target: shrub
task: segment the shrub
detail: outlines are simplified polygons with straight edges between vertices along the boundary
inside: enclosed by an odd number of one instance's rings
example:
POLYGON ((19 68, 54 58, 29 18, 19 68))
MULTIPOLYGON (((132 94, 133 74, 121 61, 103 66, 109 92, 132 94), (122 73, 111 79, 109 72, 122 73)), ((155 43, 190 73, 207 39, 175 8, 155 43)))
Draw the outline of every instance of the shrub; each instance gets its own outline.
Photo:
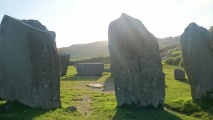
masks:
POLYGON ((177 44, 174 44, 174 45, 167 46, 163 48, 162 48, 159 50, 161 54, 166 51, 171 50, 169 49, 173 49, 181 45, 177 44))
POLYGON ((181 61, 182 57, 179 53, 179 55, 175 57, 169 57, 165 62, 166 64, 173 65, 179 65, 181 61))
POLYGON ((175 53, 170 56, 172 57, 176 57, 180 55, 180 53, 175 53))

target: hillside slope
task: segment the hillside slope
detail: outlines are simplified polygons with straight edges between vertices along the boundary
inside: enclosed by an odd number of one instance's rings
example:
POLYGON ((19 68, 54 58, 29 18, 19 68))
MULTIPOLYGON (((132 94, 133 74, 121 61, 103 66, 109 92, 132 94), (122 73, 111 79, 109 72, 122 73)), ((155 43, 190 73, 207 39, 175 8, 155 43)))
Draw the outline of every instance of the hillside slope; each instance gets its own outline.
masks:
POLYGON ((109 55, 108 46, 108 41, 98 41, 100 42, 96 42, 87 44, 79 44, 73 45, 68 47, 58 48, 58 53, 60 54, 64 53, 66 54, 70 54, 70 58, 71 60, 76 59, 81 59, 94 57, 101 56, 107 56, 109 55))
POLYGON ((180 43, 180 36, 177 36, 173 37, 169 37, 163 38, 159 38, 158 41, 160 48, 167 47, 165 46, 170 46, 175 44, 180 43))
MULTIPOLYGON (((78 44, 67 47, 59 48, 58 49, 59 54, 70 54, 70 60, 84 59, 93 57, 104 56, 109 56, 108 45, 108 41, 101 41, 92 43, 84 44, 78 44)), ((180 37, 181 36, 177 36, 175 37, 159 38, 158 41, 160 48, 161 48, 172 45, 179 43, 180 37)))

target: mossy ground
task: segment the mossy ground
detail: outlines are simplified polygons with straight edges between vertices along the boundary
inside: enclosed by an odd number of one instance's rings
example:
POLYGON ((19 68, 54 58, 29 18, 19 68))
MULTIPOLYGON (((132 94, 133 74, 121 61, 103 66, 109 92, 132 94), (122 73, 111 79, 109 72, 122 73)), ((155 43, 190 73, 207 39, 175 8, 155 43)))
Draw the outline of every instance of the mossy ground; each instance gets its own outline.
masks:
MULTIPOLYGON (((163 66, 166 77, 166 92, 165 105, 164 109, 158 109, 150 107, 144 108, 131 107, 117 108, 116 105, 116 99, 114 93, 113 78, 109 72, 105 72, 102 76, 75 76, 76 71, 74 66, 69 66, 68 71, 68 75, 61 77, 61 97, 62 107, 54 110, 48 110, 34 109, 23 105, 17 102, 0 101, 0 120, 14 120, 30 120, 28 119, 43 120, 86 120, 84 119, 93 120, 136 120, 134 119, 143 120, 165 120, 196 119, 213 119, 213 101, 209 98, 205 98, 204 100, 195 102, 192 101, 190 91, 190 87, 187 80, 177 81, 179 80, 174 80, 173 73, 175 66, 171 66, 164 64, 163 66), (86 85, 93 83, 101 83, 106 86, 103 88, 96 88, 86 87, 86 85), (70 106, 77 106, 77 111, 73 112, 66 108, 70 106)), ((105 65, 105 67, 109 67, 109 65, 105 65)))

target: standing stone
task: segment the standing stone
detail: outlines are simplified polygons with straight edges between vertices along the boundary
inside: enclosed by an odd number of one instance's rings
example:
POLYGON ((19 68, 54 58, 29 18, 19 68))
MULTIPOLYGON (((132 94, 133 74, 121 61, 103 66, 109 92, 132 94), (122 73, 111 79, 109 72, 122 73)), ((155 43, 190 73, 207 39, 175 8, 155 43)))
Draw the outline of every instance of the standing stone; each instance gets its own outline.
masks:
POLYGON ((31 26, 41 30, 45 30, 45 31, 48 29, 37 20, 31 20, 33 19, 29 20, 22 20, 22 21, 31 26))
POLYGON ((80 76, 99 76, 103 74, 104 68, 104 64, 102 63, 78 63, 76 64, 77 74, 80 76))
POLYGON ((164 106, 165 90, 165 77, 162 71, 162 67, 157 38, 148 31, 145 27, 140 20, 131 17, 125 14, 122 14, 121 17, 116 20, 111 22, 109 26, 108 35, 109 43, 108 47, 110 52, 111 62, 111 67, 114 78, 115 92, 116 97, 118 106, 129 105, 143 106, 147 106, 151 105, 157 107, 160 105, 164 106))
POLYGON ((59 57, 60 57, 61 69, 61 76, 63 76, 67 74, 68 64, 69 64, 70 54, 60 54, 59 57))
POLYGON ((184 70, 180 69, 181 68, 176 68, 174 71, 174 78, 177 80, 184 80, 185 78, 185 74, 184 70))
POLYGON ((184 33, 181 36, 180 42, 181 42, 183 61, 183 65, 187 75, 190 84, 192 97, 194 101, 195 100, 200 99, 205 96, 208 91, 212 91, 213 89, 213 55, 211 51, 211 47, 210 40, 209 31, 204 28, 199 26, 195 23, 190 23, 185 29, 184 33))
POLYGON ((211 26, 209 30, 210 35, 210 39, 211 43, 210 41, 211 44, 211 48, 213 52, 213 26, 211 26))
POLYGON ((41 23, 37 22, 38 26, 32 26, 30 22, 22 21, 5 15, 1 23, 0 36, 0 97, 6 100, 16 100, 25 105, 36 108, 50 109, 57 108, 61 106, 60 97, 60 67, 59 58, 55 44, 55 33, 47 30, 48 29, 40 29, 39 26, 42 26, 41 23))

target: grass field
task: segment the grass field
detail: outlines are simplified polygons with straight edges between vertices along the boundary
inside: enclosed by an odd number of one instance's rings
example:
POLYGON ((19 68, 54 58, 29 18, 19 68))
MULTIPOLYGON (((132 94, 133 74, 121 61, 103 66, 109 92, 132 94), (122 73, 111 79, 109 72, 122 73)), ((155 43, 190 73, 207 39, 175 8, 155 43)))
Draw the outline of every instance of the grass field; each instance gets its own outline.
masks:
MULTIPOLYGON (((0 120, 28 120, 32 119, 37 120, 83 120, 87 119, 90 120, 150 120, 174 120, 187 119, 191 120, 202 119, 213 119, 213 102, 210 98, 206 98, 202 101, 192 102, 190 92, 190 87, 187 80, 178 81, 174 80, 173 73, 175 66, 171 66, 164 64, 164 72, 166 75, 166 92, 165 105, 164 109, 158 109, 150 107, 142 108, 135 107, 123 108, 116 108, 116 99, 114 93, 113 78, 109 72, 105 72, 102 76, 75 76, 76 71, 74 66, 69 66, 68 71, 68 75, 61 78, 61 97, 62 107, 54 110, 48 110, 34 109, 23 105, 17 102, 0 101, 0 120), (106 86, 102 88, 97 88, 87 87, 87 85, 93 83, 100 83, 106 86), (73 106, 77 107, 77 111, 73 112, 68 109, 69 106, 73 106)), ((105 65, 105 67, 109 67, 109 65, 105 65)))

